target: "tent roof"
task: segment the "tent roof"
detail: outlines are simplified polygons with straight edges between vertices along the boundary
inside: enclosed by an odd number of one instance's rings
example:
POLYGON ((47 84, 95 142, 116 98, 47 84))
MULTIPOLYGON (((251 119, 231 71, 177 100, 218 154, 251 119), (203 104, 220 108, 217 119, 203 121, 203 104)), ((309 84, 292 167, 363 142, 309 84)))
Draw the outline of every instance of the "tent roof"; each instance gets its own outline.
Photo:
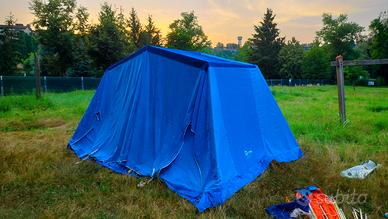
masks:
POLYGON ((211 55, 199 52, 191 51, 186 51, 168 48, 164 48, 155 46, 146 46, 141 49, 125 58, 107 69, 111 69, 124 62, 146 51, 156 54, 181 62, 197 67, 202 68, 206 68, 210 66, 215 67, 229 67, 250 68, 255 68, 258 66, 251 64, 237 61, 226 59, 211 55))

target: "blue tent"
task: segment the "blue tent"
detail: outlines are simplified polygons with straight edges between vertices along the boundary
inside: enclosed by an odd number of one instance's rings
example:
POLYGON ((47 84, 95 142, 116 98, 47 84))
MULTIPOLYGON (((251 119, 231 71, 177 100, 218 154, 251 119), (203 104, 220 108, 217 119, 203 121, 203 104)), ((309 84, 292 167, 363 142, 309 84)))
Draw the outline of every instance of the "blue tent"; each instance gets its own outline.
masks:
POLYGON ((220 205, 242 187, 251 182, 267 168, 271 161, 286 162, 296 160, 301 157, 302 153, 265 80, 256 65, 229 60, 201 53, 147 46, 110 67, 106 71, 87 110, 69 143, 69 147, 82 159, 92 159, 104 166, 120 173, 139 176, 158 177, 164 181, 168 187, 195 205, 201 212, 208 208, 220 205))

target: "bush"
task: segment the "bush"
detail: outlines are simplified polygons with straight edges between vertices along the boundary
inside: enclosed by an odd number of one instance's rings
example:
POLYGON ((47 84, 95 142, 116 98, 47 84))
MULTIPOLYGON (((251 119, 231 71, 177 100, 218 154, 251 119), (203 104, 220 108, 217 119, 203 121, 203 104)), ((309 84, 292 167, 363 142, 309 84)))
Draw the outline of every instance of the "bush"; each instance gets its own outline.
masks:
POLYGON ((345 67, 344 68, 344 73, 345 79, 353 85, 367 85, 368 83, 369 73, 361 66, 347 66, 345 67))

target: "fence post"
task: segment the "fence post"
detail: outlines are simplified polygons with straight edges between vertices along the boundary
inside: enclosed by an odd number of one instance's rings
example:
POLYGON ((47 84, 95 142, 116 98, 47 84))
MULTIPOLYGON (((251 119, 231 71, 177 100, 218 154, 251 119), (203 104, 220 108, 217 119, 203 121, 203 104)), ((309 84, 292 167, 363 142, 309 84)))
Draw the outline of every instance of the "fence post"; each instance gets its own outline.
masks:
POLYGON ((36 97, 37 99, 41 98, 41 89, 40 72, 40 64, 39 51, 39 47, 37 52, 35 52, 35 81, 36 97))
POLYGON ((82 91, 83 89, 84 91, 84 77, 82 75, 81 80, 82 91))
POLYGON ((336 57, 336 62, 337 60, 336 67, 337 81, 338 93, 339 107, 339 111, 341 122, 344 126, 346 123, 346 115, 345 102, 344 83, 343 63, 343 57, 340 55, 336 57))
POLYGON ((3 95, 4 97, 4 93, 3 80, 3 76, 0 76, 0 83, 1 89, 0 87, 1 93, 0 91, 2 97, 3 95))
POLYGON ((44 90, 46 94, 47 92, 47 79, 45 75, 44 77, 44 90))

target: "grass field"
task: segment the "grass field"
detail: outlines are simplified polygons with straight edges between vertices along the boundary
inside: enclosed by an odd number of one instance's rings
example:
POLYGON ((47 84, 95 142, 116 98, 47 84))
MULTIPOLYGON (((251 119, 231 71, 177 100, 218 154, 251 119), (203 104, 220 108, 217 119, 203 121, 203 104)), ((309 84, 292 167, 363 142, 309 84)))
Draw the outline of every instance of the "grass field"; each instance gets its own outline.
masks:
POLYGON ((349 123, 345 128, 339 125, 337 112, 338 108, 336 87, 332 86, 310 87, 272 87, 273 93, 299 142, 305 153, 304 158, 292 163, 273 163, 263 175, 237 193, 222 206, 199 214, 191 204, 171 191, 160 180, 154 180, 143 188, 137 188, 137 184, 143 180, 114 173, 90 161, 86 161, 76 164, 79 159, 65 147, 94 93, 91 91, 56 94, 46 94, 43 99, 36 101, 33 96, 9 96, 0 98, 0 218, 56 218, 60 217, 79 218, 192 218, 196 217, 209 218, 267 218, 264 210, 267 206, 285 201, 285 197, 291 197, 294 188, 310 185, 320 186, 328 194, 360 194, 351 200, 343 197, 342 206, 349 217, 350 207, 358 207, 369 214, 369 218, 381 218, 384 212, 388 211, 388 88, 375 88, 357 87, 354 91, 350 86, 346 90, 348 119, 349 123), (343 178, 338 174, 342 170, 362 162, 369 158, 383 165, 365 180, 352 180, 343 178), (353 200, 362 196, 362 200, 353 200))

